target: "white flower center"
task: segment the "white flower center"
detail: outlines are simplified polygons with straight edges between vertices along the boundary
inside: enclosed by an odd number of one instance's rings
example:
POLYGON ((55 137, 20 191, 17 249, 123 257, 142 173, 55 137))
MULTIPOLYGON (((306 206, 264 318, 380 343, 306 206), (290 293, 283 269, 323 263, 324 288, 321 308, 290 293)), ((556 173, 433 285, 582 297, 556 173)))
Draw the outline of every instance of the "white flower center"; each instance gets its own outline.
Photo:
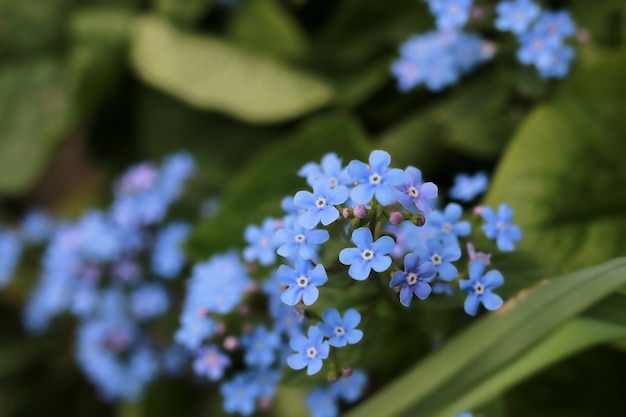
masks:
POLYGON ((447 222, 443 224, 441 228, 442 232, 442 233, 447 234, 451 232, 452 230, 452 225, 448 222, 447 222))
POLYGON ((438 254, 436 253, 431 256, 431 261, 434 265, 438 265, 442 263, 442 257, 438 254))
POLYGON ((502 221, 498 221, 496 225, 497 229, 501 232, 503 232, 507 229, 507 225, 503 222, 502 221))
POLYGON ((305 237, 304 234, 300 234, 302 233, 295 235, 295 239, 296 243, 301 243, 305 241, 305 237))
POLYGON ((474 285, 474 292, 479 295, 481 295, 485 292, 485 288, 483 284, 479 282, 476 282, 474 285))
POLYGON ((308 284, 308 278, 304 276, 301 276, 297 278, 297 285, 301 288, 303 288, 307 286, 308 284))
POLYGON ((408 285, 414 285, 417 283, 418 279, 418 277, 416 273, 410 272, 412 273, 408 273, 406 277, 406 281, 408 285))
POLYGON ((374 255, 374 253, 372 250, 368 249, 367 249, 362 252, 362 259, 368 261, 372 259, 374 255))
POLYGON ((316 207, 320 209, 325 207, 327 204, 327 202, 325 198, 321 197, 319 197, 316 201, 315 203, 316 207))
POLYGON ((418 198, 420 194, 418 189, 416 187, 412 186, 407 191, 410 197, 414 199, 418 198))
POLYGON ((381 183, 382 177, 377 173, 373 173, 369 178, 370 183, 373 184, 377 185, 377 184, 381 183))
POLYGON ((315 358, 317 355, 317 351, 315 347, 309 347, 306 352, 307 357, 313 359, 311 358, 315 358))
POLYGON ((329 182, 331 187, 335 187, 337 186, 339 182, 338 182, 337 178, 333 177, 332 176, 329 180, 329 182))
POLYGON ((335 334, 338 336, 343 336, 345 333, 345 329, 343 327, 339 326, 335 328, 335 334))

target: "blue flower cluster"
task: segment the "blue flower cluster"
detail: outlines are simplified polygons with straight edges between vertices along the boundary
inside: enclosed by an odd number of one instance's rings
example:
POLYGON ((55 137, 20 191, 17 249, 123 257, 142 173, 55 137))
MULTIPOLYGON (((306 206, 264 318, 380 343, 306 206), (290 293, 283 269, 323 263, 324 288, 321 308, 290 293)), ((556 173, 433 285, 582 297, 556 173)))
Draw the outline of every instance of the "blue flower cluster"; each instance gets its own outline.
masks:
POLYGON ((499 2, 496 8, 497 17, 495 23, 496 28, 502 31, 509 31, 516 35, 520 44, 517 54, 518 59, 522 64, 535 66, 542 78, 561 78, 567 75, 572 61, 575 55, 573 48, 564 44, 565 40, 575 34, 577 28, 566 10, 554 12, 550 11, 542 11, 540 7, 531 0, 507 0, 499 2))
MULTIPOLYGON (((436 208, 439 190, 435 184, 424 180, 420 170, 410 166, 405 169, 391 168, 391 157, 386 151, 374 150, 366 163, 355 159, 346 165, 333 153, 325 155, 319 163, 307 163, 299 172, 310 187, 284 199, 282 205, 285 212, 283 218, 267 218, 259 225, 249 225, 243 232, 247 245, 242 251, 217 254, 193 268, 176 339, 194 359, 193 368, 196 374, 219 384, 226 412, 247 415, 270 406, 286 367, 314 375, 326 368, 330 386, 313 388, 306 400, 312 416, 335 417, 339 412, 339 399, 349 403, 356 402, 367 388, 367 375, 342 362, 334 352, 359 343, 365 336, 359 325, 367 310, 327 308, 317 310, 321 288, 331 280, 383 281, 382 290, 398 294, 400 306, 410 307, 414 296, 423 301, 433 293, 452 293, 456 287, 467 293, 465 309, 468 314, 476 315, 481 304, 490 311, 499 308, 503 300, 492 291, 503 283, 502 274, 496 270, 486 271, 491 255, 474 250, 472 242, 467 242, 468 280, 456 265, 463 255, 460 243, 471 235, 471 223, 464 219, 462 205, 452 202, 440 210, 436 208), (344 245, 337 253, 327 254, 330 241, 344 245), (259 321, 256 308, 269 313, 269 320, 259 321), (230 369, 236 361, 242 361, 246 369, 230 369), (344 271, 342 279, 335 271, 344 271)), ((521 237, 520 229, 512 223, 512 210, 504 204, 497 212, 482 206, 480 212, 485 221, 482 228, 487 238, 494 240, 501 251, 512 250, 521 237)), ((486 187, 487 177, 481 177, 479 185, 472 181, 459 181, 451 193, 464 201, 471 200, 486 187)))
MULTIPOLYGON (((399 57, 391 64, 391 73, 396 78, 399 90, 405 92, 423 84, 429 91, 439 91, 458 82, 461 77, 492 58, 497 50, 494 42, 485 40, 477 33, 463 31, 463 27, 469 22, 473 11, 473 0, 424 0, 435 19, 436 30, 422 34, 414 34, 399 47, 399 57)), ((535 66, 542 78, 561 78, 567 74, 575 54, 572 48, 564 44, 565 39, 574 35, 576 28, 567 11, 563 10, 558 12, 543 11, 531 0, 504 0, 499 2, 496 8, 495 26, 498 30, 511 32, 517 36, 520 44, 517 56, 522 64, 535 66)))
POLYGON ((167 311, 171 303, 171 291, 166 290, 165 281, 180 275, 187 261, 181 247, 190 232, 189 225, 179 222, 164 223, 168 208, 181 194, 186 181, 196 171, 193 159, 187 153, 179 153, 166 158, 160 167, 151 163, 143 163, 130 168, 116 183, 114 190, 115 198, 108 210, 88 210, 76 221, 62 220, 52 221, 41 212, 33 212, 26 216, 22 226, 22 234, 28 242, 47 243, 42 258, 40 280, 28 298, 24 312, 24 324, 33 333, 43 333, 55 316, 68 312, 79 321, 74 355, 83 371, 105 400, 138 399, 145 385, 161 373, 175 371, 166 365, 172 363, 170 345, 161 346, 155 342, 158 338, 148 330, 148 325, 167 311))

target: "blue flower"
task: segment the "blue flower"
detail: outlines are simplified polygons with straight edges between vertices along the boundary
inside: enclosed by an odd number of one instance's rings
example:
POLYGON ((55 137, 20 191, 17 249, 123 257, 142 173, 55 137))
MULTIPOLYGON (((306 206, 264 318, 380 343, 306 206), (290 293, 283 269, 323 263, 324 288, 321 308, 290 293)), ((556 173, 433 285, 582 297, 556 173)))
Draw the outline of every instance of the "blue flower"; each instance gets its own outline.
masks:
POLYGON ((400 202, 408 211, 416 207, 424 213, 428 213, 432 211, 431 202, 428 200, 433 200, 437 197, 438 189, 434 183, 430 182, 422 183, 422 175, 420 170, 410 165, 405 171, 405 183, 398 188, 401 192, 399 199, 400 202))
POLYGON ((511 224, 514 212, 507 204, 504 203, 499 206, 497 215, 491 207, 483 207, 481 211, 481 216, 487 223, 482 226, 482 230, 489 239, 495 239, 497 246, 500 251, 510 251, 514 250, 514 243, 518 242, 522 239, 522 234, 519 227, 511 224))
POLYGON ((390 236, 383 236, 374 242, 371 232, 368 228, 363 227, 355 230, 352 235, 352 241, 358 247, 354 248, 345 248, 340 252, 339 257, 340 262, 345 265, 351 265, 348 272, 351 277, 359 281, 364 280, 368 277, 372 269, 377 272, 382 272, 388 269, 391 265, 391 259, 388 255, 395 248, 395 242, 390 236))
POLYGON ((207 377, 210 381, 216 381, 222 378, 225 370, 231 363, 230 358, 222 353, 220 351, 215 345, 208 345, 199 350, 193 363, 193 368, 196 375, 207 377))
POLYGON ((304 210, 299 216, 299 221, 301 225, 308 229, 312 229, 320 222, 325 226, 329 225, 339 217, 339 210, 334 206, 344 203, 348 196, 347 188, 343 186, 337 186, 331 189, 328 182, 322 179, 317 181, 313 186, 313 193, 304 190, 297 192, 294 198, 294 202, 295 206, 304 210))
POLYGON ((150 319, 158 316, 164 313, 169 308, 169 300, 167 292, 161 285, 153 283, 146 283, 135 289, 130 296, 130 309, 134 317, 140 320, 150 319))
POLYGON ((307 368, 307 374, 312 375, 320 371, 323 364, 323 359, 328 358, 330 347, 328 342, 323 340, 324 336, 316 326, 310 326, 308 330, 308 338, 301 334, 294 337, 290 340, 289 345, 296 353, 291 355, 287 358, 287 362, 290 367, 296 370, 307 368))
POLYGON ((517 35, 520 35, 526 32, 531 23, 538 17, 541 12, 540 7, 530 0, 514 0, 512 1, 500 1, 496 7, 496 12, 497 16, 495 22, 495 27, 501 31, 510 31, 517 35))
POLYGON ((496 270, 491 270, 485 274, 485 265, 481 262, 475 261, 470 264, 469 271, 469 280, 459 280, 460 289, 468 293, 467 297, 464 304, 464 309, 468 314, 473 315, 477 313, 480 303, 488 310, 497 310, 503 303, 502 298, 491 291, 501 286, 504 282, 502 274, 496 270))
POLYGON ((357 343, 362 339, 363 331, 356 329, 361 320, 361 316, 359 312, 351 308, 346 311, 343 318, 339 315, 338 309, 331 308, 324 311, 322 315, 324 322, 318 323, 318 327, 323 335, 329 338, 329 345, 336 347, 343 347, 349 344, 353 344, 357 343))
POLYGON ((420 258, 419 254, 412 253, 406 255, 404 260, 405 268, 404 272, 400 271, 394 273, 389 285, 390 288, 401 286, 400 295, 399 295, 401 304, 409 308, 414 294, 421 300, 427 299, 431 292, 431 287, 428 281, 434 278, 435 270, 433 264, 429 262, 420 263, 420 258))
POLYGON ((185 264, 186 258, 182 245, 189 235, 191 230, 190 225, 182 222, 174 222, 163 227, 158 233, 151 258, 151 264, 153 272, 157 275, 164 278, 174 278, 180 274, 185 264))
POLYGON ((297 256, 304 259, 312 259, 317 255, 319 245, 329 240, 329 233, 325 230, 307 229, 299 223, 286 218, 283 228, 277 231, 275 237, 275 242, 278 247, 277 252, 280 256, 287 257, 297 256))
POLYGON ((444 210, 443 213, 439 211, 434 211, 426 218, 426 226, 436 232, 436 237, 440 239, 447 245, 458 244, 458 236, 468 236, 471 232, 471 224, 467 221, 461 221, 459 220, 462 214, 462 207, 455 203, 449 203, 444 210))
POLYGON ((233 413, 237 412, 245 416, 251 415, 254 412, 259 389, 258 384, 245 373, 240 373, 235 375, 232 379, 221 384, 220 389, 224 401, 223 406, 224 410, 228 413, 233 413))
POLYGON ((486 191, 489 182, 487 174, 484 172, 478 172, 472 176, 467 174, 460 174, 455 177, 453 186, 449 191, 449 196, 453 199, 463 202, 469 202, 479 195, 486 191))
POLYGON ((319 295, 319 291, 317 287, 323 285, 328 280, 326 272, 322 264, 318 264, 312 268, 310 261, 300 258, 296 260, 295 270, 285 265, 280 265, 277 274, 280 279, 281 283, 289 286, 281 293, 280 298, 285 304, 293 306, 302 300, 305 305, 311 305, 316 301, 319 295))
POLYGON ((255 225, 251 225, 247 226, 244 232, 244 236, 249 245, 243 250, 243 258, 249 262, 256 260, 262 265, 272 265, 276 260, 276 256, 274 238, 276 231, 276 221, 271 218, 266 218, 260 228, 255 225))
POLYGON ((339 416, 339 407, 336 393, 333 391, 332 386, 329 388, 316 387, 306 396, 306 404, 310 412, 311 417, 335 417, 339 416))
POLYGON ((244 358, 247 365, 250 366, 262 368, 266 368, 272 365, 276 358, 276 351, 281 345, 279 334, 275 332, 270 332, 263 326, 257 326, 253 331, 253 332, 242 337, 242 345, 246 350, 244 358))
POLYGON ((562 10, 557 12, 544 11, 541 15, 539 19, 535 24, 532 29, 535 32, 544 34, 549 37, 554 37, 561 40, 574 35, 576 31, 576 25, 572 20, 569 12, 565 10, 562 10))
POLYGON ((23 248, 23 244, 18 240, 16 233, 10 230, 0 231, 0 287, 6 286, 11 281, 15 269, 20 259, 23 248))
POLYGON ((43 209, 32 209, 27 212, 22 221, 20 233, 26 242, 32 244, 39 244, 50 238, 54 232, 55 222, 43 209))
POLYGON ((191 350, 196 349, 201 346, 203 340, 209 338, 215 333, 216 323, 212 318, 201 315, 199 312, 185 311, 180 319, 181 326, 175 333, 175 341, 191 350))
POLYGON ((451 263, 461 258, 461 248, 455 243, 445 243, 444 241, 445 246, 435 240, 428 240, 426 247, 420 254, 423 260, 432 262, 432 264, 438 277, 446 281, 451 281, 457 276, 458 272, 456 267, 451 263))
POLYGON ((319 165, 312 162, 306 164, 298 171, 298 175, 306 178, 308 184, 312 186, 320 179, 324 179, 331 188, 341 185, 346 186, 350 184, 350 177, 344 167, 343 169, 341 159, 334 153, 327 153, 322 159, 319 165))
POLYGON ((370 153, 369 160, 369 165, 357 160, 352 160, 348 166, 348 172, 351 176, 353 180, 359 183, 350 191, 350 196, 353 201, 358 204, 369 204, 374 195, 381 205, 389 205, 396 201, 398 197, 398 192, 395 187, 402 185, 404 181, 404 172, 396 168, 390 169, 391 156, 387 152, 380 150, 375 150, 370 153))
POLYGON ((358 370, 354 370, 350 376, 342 377, 337 381, 331 385, 331 391, 346 402, 350 404, 359 400, 362 396, 368 384, 368 378, 365 372, 358 370))
POLYGON ((431 13, 435 16, 436 20, 437 28, 441 30, 448 30, 462 27, 468 20, 472 4, 472 0, 427 0, 429 4, 431 13))

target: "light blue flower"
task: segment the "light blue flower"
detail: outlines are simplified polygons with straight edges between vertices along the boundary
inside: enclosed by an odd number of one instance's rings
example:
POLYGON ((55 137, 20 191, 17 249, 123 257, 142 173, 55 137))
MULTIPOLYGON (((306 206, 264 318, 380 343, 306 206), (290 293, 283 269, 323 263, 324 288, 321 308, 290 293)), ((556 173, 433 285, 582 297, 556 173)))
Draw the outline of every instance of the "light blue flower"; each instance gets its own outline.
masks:
POLYGON ((276 231, 276 220, 271 218, 266 218, 263 222, 261 227, 254 225, 247 226, 244 232, 245 241, 250 245, 243 250, 243 258, 249 262, 257 260, 262 265, 272 265, 276 260, 276 255, 274 239, 276 231))
POLYGON ((337 309, 331 308, 326 310, 322 314, 323 322, 318 323, 318 327, 324 336, 329 338, 329 345, 336 347, 343 347, 349 344, 353 344, 357 343, 362 339, 363 331, 356 329, 361 320, 361 316, 359 312, 351 308, 346 311, 342 318, 337 309))
POLYGON ((502 298, 491 291, 501 286, 504 282, 502 274, 496 270, 491 270, 485 274, 485 265, 481 262, 475 261, 470 264, 469 271, 469 280, 459 280, 460 289, 468 293, 467 297, 464 304, 464 309, 468 314, 473 315, 477 313, 480 303, 488 310, 497 310, 503 303, 502 298))
POLYGON ((368 378, 366 373, 360 370, 355 369, 350 376, 344 376, 331 385, 331 391, 335 393, 340 398, 346 402, 351 404, 359 400, 365 391, 368 383, 368 378))
POLYGON ((222 353, 215 345, 209 345, 200 349, 196 354, 196 356, 193 362, 193 368, 196 375, 207 377, 210 381, 216 381, 222 378, 226 369, 231 363, 230 358, 222 353))
POLYGON ((539 6, 530 0, 513 0, 511 1, 500 1, 496 7, 496 14, 495 27, 501 31, 510 31, 517 35, 520 35, 526 32, 533 21, 539 17, 541 10, 539 6))
POLYGON ((299 221, 301 225, 308 229, 312 229, 321 222, 325 227, 339 218, 339 210, 334 206, 344 203, 348 197, 348 192, 346 187, 342 186, 337 186, 331 189, 327 181, 322 179, 315 182, 312 193, 308 191, 298 191, 294 197, 294 205, 299 208, 304 210, 299 216, 299 221))
POLYGON ((449 196, 453 199, 463 202, 469 202, 479 195, 486 191, 489 182, 487 174, 484 172, 477 172, 475 175, 461 174, 455 175, 453 187, 449 191, 449 196))
POLYGON ((298 222, 291 220, 294 218, 288 217, 283 223, 283 227, 276 232, 275 238, 275 242, 278 247, 277 252, 280 256, 287 257, 297 256, 304 259, 311 259, 317 256, 319 245, 329 240, 329 233, 325 230, 307 229, 298 222))
POLYGON ((287 362, 290 367, 296 370, 307 368, 307 374, 312 375, 320 371, 323 364, 323 359, 328 358, 330 347, 328 341, 323 341, 324 337, 320 330, 315 326, 310 326, 308 330, 308 337, 301 334, 294 337, 289 342, 290 347, 296 352, 287 358, 287 362))
POLYGON ((429 4, 431 13, 435 16, 437 28, 441 30, 447 30, 459 28, 463 26, 468 21, 472 4, 472 0, 427 0, 429 4))
POLYGON ((495 239, 497 246, 500 251, 513 251, 515 243, 520 241, 523 236, 519 227, 511 224, 514 212, 505 202, 499 206, 497 214, 491 207, 486 206, 481 209, 481 216, 487 222, 482 226, 482 230, 489 239, 495 239))
POLYGON ((277 274, 282 284, 287 285, 287 288, 281 293, 280 298, 285 304, 293 306, 302 301, 306 305, 311 305, 316 301, 319 295, 319 290, 317 287, 326 283, 328 278, 325 270, 322 264, 318 264, 313 268, 311 262, 300 258, 296 260, 295 269, 285 265, 279 265, 277 274))
POLYGON ((357 160, 352 160, 348 166, 348 172, 354 181, 359 183, 350 191, 350 196, 353 201, 358 204, 369 204, 374 196, 381 205, 388 205, 394 203, 398 198, 398 192, 396 188, 404 183, 404 173, 402 170, 395 168, 390 169, 391 156, 387 152, 380 150, 375 150, 370 153, 369 160, 369 165, 357 160))
POLYGON ((306 396, 306 403, 311 417, 339 417, 339 406, 337 396, 331 387, 329 388, 316 387, 306 396))
POLYGON ((458 244, 458 237, 468 236, 471 232, 471 224, 467 221, 459 220, 463 212, 462 207, 455 203, 449 203, 445 208, 443 212, 436 210, 426 217, 426 225, 431 231, 433 236, 443 241, 447 245, 458 244))
POLYGON ((395 242, 390 236, 382 236, 374 242, 370 229, 362 227, 355 230, 352 235, 352 241, 358 247, 354 248, 345 248, 340 252, 339 257, 340 262, 345 265, 351 265, 348 272, 351 277, 359 281, 367 279, 372 269, 377 272, 382 272, 386 270, 390 267, 392 262, 389 255, 395 246, 395 242))
POLYGON ((436 276, 446 281, 450 281, 457 277, 458 271, 456 267, 452 262, 457 261, 461 256, 461 251, 459 245, 452 242, 443 244, 436 240, 429 240, 426 245, 426 249, 420 252, 421 258, 425 261, 430 261, 434 267, 436 274, 436 276))
POLYGON ((427 298, 431 292, 431 288, 429 281, 434 278, 435 270, 433 264, 429 262, 420 263, 420 258, 419 254, 412 253, 406 255, 404 260, 405 270, 394 273, 388 287, 392 288, 401 286, 400 295, 400 303, 406 307, 410 306, 413 296, 414 295, 423 300, 427 298))
POLYGON ((422 175, 420 170, 410 165, 405 171, 405 183, 398 187, 401 193, 399 197, 400 203, 408 210, 418 209, 425 213, 430 213, 432 209, 430 200, 435 200, 438 193, 438 188, 433 182, 422 182, 422 175))

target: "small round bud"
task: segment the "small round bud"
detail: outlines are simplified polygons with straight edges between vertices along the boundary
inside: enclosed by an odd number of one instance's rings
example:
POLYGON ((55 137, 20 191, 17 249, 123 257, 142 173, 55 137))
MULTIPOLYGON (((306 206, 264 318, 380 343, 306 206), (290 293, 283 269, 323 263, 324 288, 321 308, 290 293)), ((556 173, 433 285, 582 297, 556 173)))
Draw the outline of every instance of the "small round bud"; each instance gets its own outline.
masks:
POLYGON ((395 225, 400 224, 404 219, 404 217, 401 212, 395 211, 391 213, 389 217, 389 223, 393 225, 395 225))
POLYGON ((479 205, 473 208, 472 212, 474 216, 479 217, 481 216, 483 210, 483 206, 479 205))
POLYGON ((266 411, 270 409, 272 405, 272 399, 269 397, 261 397, 260 399, 259 397, 258 403, 259 409, 263 411, 266 411))
POLYGON ((231 352, 238 348, 239 344, 239 343, 238 339, 234 336, 230 335, 225 338, 223 342, 223 346, 226 351, 231 352))
POLYGON ((245 316, 249 314, 250 312, 250 306, 246 304, 242 304, 238 309, 238 312, 243 316, 245 316))
POLYGON ((226 325, 223 323, 218 323, 215 329, 216 334, 220 335, 224 335, 226 333, 227 329, 226 325))
POLYGON ((425 226, 424 225, 426 221, 425 217, 423 215, 419 214, 419 215, 414 216, 412 220, 413 220, 413 223, 419 227, 425 226))
POLYGON ((338 377, 336 373, 334 372, 329 372, 328 376, 327 377, 328 382, 333 383, 337 381, 338 379, 338 377))
POLYGON ((367 210, 364 205, 360 204, 355 207, 353 212, 355 217, 361 219, 365 217, 367 213, 367 210))
POLYGON ((353 369, 350 367, 344 367, 341 372, 343 377, 350 377, 353 373, 353 369))
POLYGON ((486 13, 484 8, 479 6, 473 6, 470 12, 470 15, 473 20, 479 20, 484 17, 485 17, 486 13))
POLYGON ((585 28, 581 28, 576 31, 575 37, 576 39, 579 43, 587 43, 590 39, 590 31, 585 28))
POLYGON ((243 333, 249 334, 253 332, 254 327, 253 325, 249 323, 245 323, 244 325, 243 323, 242 329, 243 333))

